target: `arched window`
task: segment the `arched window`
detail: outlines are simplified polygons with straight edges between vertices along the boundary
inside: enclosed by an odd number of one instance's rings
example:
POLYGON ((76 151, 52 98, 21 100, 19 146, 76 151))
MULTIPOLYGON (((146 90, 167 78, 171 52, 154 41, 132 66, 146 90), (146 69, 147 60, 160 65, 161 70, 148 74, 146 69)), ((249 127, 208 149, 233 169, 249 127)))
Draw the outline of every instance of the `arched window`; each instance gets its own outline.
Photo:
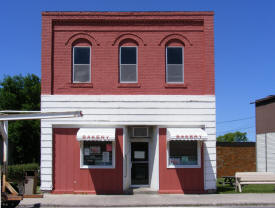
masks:
POLYGON ((184 83, 184 45, 176 41, 173 41, 168 44, 166 44, 166 83, 184 83))
POLYGON ((137 83, 138 81, 138 48, 136 42, 131 40, 125 40, 120 43, 119 52, 119 72, 120 76, 119 81, 121 83, 137 83))
POLYGON ((91 46, 89 42, 84 40, 78 40, 74 42, 72 49, 72 61, 73 67, 72 71, 73 71, 72 75, 72 79, 73 83, 90 83, 91 81, 91 46))

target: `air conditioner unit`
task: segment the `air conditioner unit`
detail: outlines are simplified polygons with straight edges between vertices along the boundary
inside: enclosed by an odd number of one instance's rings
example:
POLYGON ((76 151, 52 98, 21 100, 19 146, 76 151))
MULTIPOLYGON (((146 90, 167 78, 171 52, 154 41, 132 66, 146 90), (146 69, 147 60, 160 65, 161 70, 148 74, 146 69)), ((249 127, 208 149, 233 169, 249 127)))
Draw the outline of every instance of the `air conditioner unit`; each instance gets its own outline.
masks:
POLYGON ((149 137, 149 127, 132 127, 132 137, 149 137))

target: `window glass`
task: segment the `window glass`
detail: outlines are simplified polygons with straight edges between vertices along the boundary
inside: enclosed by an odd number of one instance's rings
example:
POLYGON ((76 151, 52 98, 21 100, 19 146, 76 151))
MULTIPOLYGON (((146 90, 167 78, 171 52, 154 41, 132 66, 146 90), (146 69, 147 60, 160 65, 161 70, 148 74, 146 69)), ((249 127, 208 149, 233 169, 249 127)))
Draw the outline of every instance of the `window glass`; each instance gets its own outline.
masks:
POLYGON ((167 82, 182 82, 183 80, 183 74, 182 65, 168 65, 167 76, 167 82))
POLYGON ((137 76, 137 48, 135 47, 121 47, 120 50, 120 82, 125 83, 136 83, 138 79, 137 76))
POLYGON ((74 64, 90 64, 90 48, 88 47, 74 47, 74 64))
POLYGON ((198 141, 169 141, 169 165, 177 166, 178 165, 198 165, 197 143, 197 142, 198 141))
POLYGON ((112 150, 113 152, 112 146, 112 142, 98 141, 84 141, 82 152, 83 158, 83 165, 105 166, 112 166, 112 150))
POLYGON ((121 64, 136 64, 136 47, 121 47, 121 64))
POLYGON ((91 74, 90 55, 90 47, 74 47, 73 50, 73 82, 77 82, 84 83, 90 82, 91 78, 91 74))
POLYGON ((137 80, 136 67, 136 65, 121 65, 121 81, 126 82, 133 82, 137 80))
POLYGON ((88 64, 88 66, 86 65, 75 65, 74 68, 74 80, 80 82, 89 82, 90 78, 89 75, 90 73, 89 74, 90 69, 88 64))
POLYGON ((167 64, 182 64, 182 48, 178 48, 168 47, 167 50, 167 64))
POLYGON ((166 82, 171 83, 183 83, 184 81, 183 61, 183 48, 181 47, 167 47, 166 50, 166 58, 167 56, 166 65, 166 82))

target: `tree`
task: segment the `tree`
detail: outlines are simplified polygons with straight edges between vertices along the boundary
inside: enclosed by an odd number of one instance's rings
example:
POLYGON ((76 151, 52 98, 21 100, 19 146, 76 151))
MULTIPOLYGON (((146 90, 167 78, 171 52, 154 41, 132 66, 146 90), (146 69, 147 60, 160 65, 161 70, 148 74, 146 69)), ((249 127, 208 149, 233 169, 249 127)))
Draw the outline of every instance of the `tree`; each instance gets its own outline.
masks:
MULTIPOLYGON (((10 76, 5 76, 3 80, 0 81, 0 110, 17 110, 36 111, 40 111, 40 78, 33 74, 29 74, 24 77, 22 75, 10 76)), ((20 121, 10 121, 8 126, 9 128, 8 132, 9 136, 9 163, 19 164, 35 162, 39 163, 40 159, 40 120, 22 120, 20 121)))
POLYGON ((225 134, 222 136, 217 137, 217 141, 220 142, 247 142, 248 140, 248 139, 246 135, 247 133, 245 132, 241 133, 243 132, 235 131, 237 132, 229 133, 225 134))

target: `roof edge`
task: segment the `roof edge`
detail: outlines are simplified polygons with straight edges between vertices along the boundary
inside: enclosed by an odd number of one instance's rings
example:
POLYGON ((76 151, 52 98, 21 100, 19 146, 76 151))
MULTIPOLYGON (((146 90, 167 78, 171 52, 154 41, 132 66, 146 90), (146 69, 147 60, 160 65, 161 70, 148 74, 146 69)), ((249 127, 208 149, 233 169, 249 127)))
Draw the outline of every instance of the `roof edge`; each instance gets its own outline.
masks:
POLYGON ((250 103, 251 104, 255 104, 253 103, 258 104, 265 102, 270 101, 274 99, 275 99, 275 95, 271 95, 267 96, 267 97, 256 100, 255 101, 250 103))
POLYGON ((130 16, 128 15, 135 16, 170 16, 174 15, 185 16, 212 16, 214 15, 214 11, 43 11, 41 12, 42 16, 130 16))

